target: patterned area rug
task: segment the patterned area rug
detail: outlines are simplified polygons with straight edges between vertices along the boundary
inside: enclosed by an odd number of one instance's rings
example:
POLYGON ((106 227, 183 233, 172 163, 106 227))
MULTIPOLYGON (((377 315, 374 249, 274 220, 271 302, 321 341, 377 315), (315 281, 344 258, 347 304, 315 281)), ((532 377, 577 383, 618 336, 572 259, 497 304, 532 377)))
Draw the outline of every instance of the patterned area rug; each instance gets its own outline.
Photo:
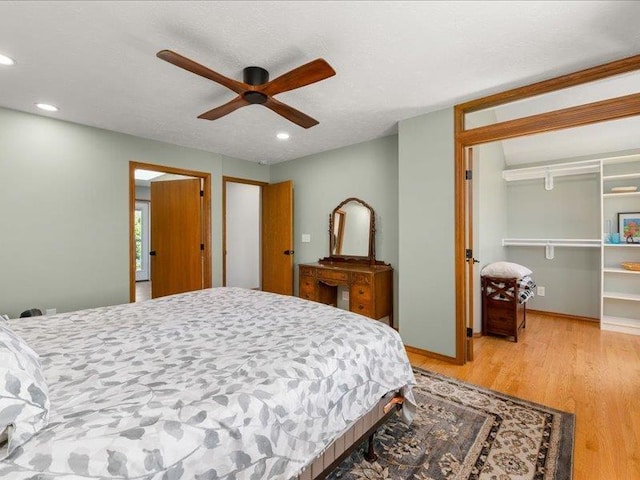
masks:
POLYGON ((487 479, 496 480, 528 479, 545 480, 569 480, 572 474, 574 415, 468 384, 444 376, 414 368, 417 384, 414 392, 418 405, 416 416, 411 426, 407 426, 396 416, 378 430, 376 445, 377 461, 370 463, 363 458, 363 449, 358 449, 327 479, 338 480, 388 479, 393 480, 487 479))

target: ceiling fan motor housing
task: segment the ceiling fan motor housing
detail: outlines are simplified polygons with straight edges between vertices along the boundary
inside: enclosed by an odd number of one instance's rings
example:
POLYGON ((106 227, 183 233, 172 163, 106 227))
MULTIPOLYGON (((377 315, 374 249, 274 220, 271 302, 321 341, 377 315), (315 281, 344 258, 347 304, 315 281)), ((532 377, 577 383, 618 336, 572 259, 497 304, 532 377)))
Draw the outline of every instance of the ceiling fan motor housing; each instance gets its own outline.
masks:
MULTIPOLYGON (((243 68, 243 79, 245 84, 256 86, 267 83, 269 79, 269 75, 268 71, 260 67, 254 66, 243 68)), ((243 94, 244 99, 251 104, 264 104, 267 100, 267 96, 260 92, 252 91, 248 91, 243 94)))
POLYGON ((243 77, 244 83, 254 86, 265 84, 269 81, 269 75, 268 71, 260 67, 254 66, 250 66, 243 69, 243 77))

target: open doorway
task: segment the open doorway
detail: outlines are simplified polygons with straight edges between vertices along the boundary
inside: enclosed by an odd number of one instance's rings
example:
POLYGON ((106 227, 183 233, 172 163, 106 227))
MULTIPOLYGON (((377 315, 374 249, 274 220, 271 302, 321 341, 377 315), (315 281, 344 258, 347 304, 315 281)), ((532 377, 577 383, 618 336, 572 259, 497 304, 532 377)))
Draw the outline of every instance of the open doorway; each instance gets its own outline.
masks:
POLYGON ((135 259, 136 301, 151 299, 150 268, 150 261, 149 257, 150 245, 150 200, 141 200, 138 191, 138 187, 136 184, 136 197, 134 217, 135 259))
POLYGON ((210 174, 171 167, 130 162, 130 302, 138 301, 211 287, 211 200, 210 174))
POLYGON ((262 206, 261 199, 263 182, 257 182, 228 177, 223 177, 223 223, 224 227, 223 252, 223 286, 240 287, 261 290, 262 284, 261 225, 262 206))
MULTIPOLYGON (((468 147, 477 147, 508 139, 527 138, 540 144, 540 140, 531 135, 593 125, 640 115, 640 95, 637 88, 637 80, 631 78, 640 68, 640 56, 635 56, 494 95, 458 105, 454 108, 456 145, 455 152, 455 179, 456 198, 455 215, 456 233, 455 237, 456 267, 456 361, 461 364, 473 358, 473 309, 468 306, 473 305, 474 277, 473 255, 474 232, 466 230, 471 228, 467 213, 468 196, 474 194, 466 186, 473 176, 468 173, 466 168, 468 147), (569 87, 587 87, 600 80, 604 86, 593 93, 572 96, 566 94, 569 87), (527 104, 524 100, 538 98, 547 94, 550 101, 541 103, 536 111, 526 111, 527 104), (494 113, 492 120, 480 125, 472 125, 471 115, 477 113, 494 113), (505 119, 495 114, 495 108, 513 104, 513 115, 505 119), (608 80, 616 75, 625 76, 619 87, 608 80)), ((602 160, 600 174, 604 180, 602 165, 606 162, 602 160)), ((580 143, 585 143, 586 135, 580 143)), ((603 240, 596 239, 601 245, 603 240)))
POLYGON ((223 285, 260 289, 265 291, 287 295, 293 295, 293 182, 287 181, 271 184, 231 177, 223 177, 223 285))

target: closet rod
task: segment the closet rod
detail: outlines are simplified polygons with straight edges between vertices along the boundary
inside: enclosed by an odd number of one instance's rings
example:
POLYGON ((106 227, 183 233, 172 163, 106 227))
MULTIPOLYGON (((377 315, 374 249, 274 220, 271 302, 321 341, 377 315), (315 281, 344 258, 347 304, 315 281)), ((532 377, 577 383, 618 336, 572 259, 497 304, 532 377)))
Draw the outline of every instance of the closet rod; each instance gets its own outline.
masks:
POLYGON ((554 247, 600 247, 602 243, 600 239, 502 239, 502 246, 538 246, 545 247, 545 257, 548 259, 553 259, 555 254, 554 247))

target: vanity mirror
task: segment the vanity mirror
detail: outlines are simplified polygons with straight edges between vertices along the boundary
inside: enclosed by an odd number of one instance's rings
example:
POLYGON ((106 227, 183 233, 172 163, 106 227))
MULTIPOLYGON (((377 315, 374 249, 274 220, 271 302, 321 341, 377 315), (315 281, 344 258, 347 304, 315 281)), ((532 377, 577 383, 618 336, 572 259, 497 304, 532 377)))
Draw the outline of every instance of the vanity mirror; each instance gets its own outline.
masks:
POLYGON ((330 254, 323 261, 344 261, 360 263, 376 264, 375 255, 375 213, 371 206, 359 199, 352 197, 345 200, 338 205, 329 216, 329 226, 330 254))

